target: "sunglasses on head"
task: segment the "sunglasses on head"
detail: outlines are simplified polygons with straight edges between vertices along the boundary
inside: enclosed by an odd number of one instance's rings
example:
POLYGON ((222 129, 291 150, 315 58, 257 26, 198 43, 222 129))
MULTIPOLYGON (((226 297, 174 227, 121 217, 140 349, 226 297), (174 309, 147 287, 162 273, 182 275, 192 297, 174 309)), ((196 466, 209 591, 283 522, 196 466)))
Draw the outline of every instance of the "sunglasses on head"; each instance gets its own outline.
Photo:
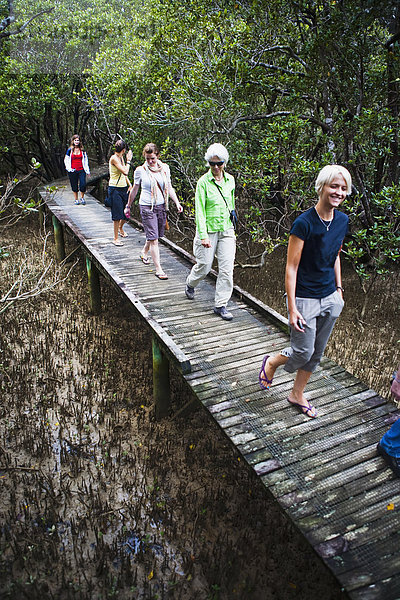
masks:
POLYGON ((224 163, 224 161, 209 161, 209 165, 212 166, 222 166, 224 163))

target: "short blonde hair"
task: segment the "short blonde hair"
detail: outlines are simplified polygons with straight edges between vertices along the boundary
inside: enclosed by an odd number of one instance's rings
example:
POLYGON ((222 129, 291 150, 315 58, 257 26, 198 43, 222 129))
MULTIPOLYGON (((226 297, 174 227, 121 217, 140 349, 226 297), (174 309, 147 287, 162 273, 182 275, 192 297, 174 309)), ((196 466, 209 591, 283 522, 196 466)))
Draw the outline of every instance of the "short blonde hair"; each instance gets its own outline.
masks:
POLYGON ((351 175, 348 170, 344 167, 340 165, 327 165, 323 167, 319 173, 315 182, 315 189, 319 197, 324 186, 331 183, 335 176, 342 175, 346 183, 347 189, 347 194, 351 194, 352 188, 352 180, 351 175))

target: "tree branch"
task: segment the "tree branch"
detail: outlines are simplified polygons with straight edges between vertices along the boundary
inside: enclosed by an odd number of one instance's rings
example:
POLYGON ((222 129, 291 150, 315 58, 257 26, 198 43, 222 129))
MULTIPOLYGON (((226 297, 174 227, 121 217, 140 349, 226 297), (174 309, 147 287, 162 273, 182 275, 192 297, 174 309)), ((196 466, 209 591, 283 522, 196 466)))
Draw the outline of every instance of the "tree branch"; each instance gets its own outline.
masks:
POLYGON ((305 77, 306 74, 303 72, 293 71, 293 70, 278 66, 261 62, 257 62, 256 66, 260 66, 273 71, 277 71, 291 75, 292 75, 300 77, 305 77))
MULTIPOLYGON (((17 215, 12 209, 16 206, 16 200, 14 193, 15 188, 22 183, 24 183, 36 175, 36 170, 40 167, 40 163, 34 161, 31 165, 28 173, 20 179, 8 177, 4 190, 0 196, 0 221, 3 227, 5 225, 9 226, 14 223, 24 216, 24 210, 28 209, 27 203, 30 201, 18 202, 19 211, 17 215)), ((1 189, 4 186, 0 186, 1 189)))
POLYGON ((388 39, 384 45, 386 49, 390 50, 394 43, 400 40, 400 31, 398 31, 388 39))
POLYGON ((269 52, 278 51, 285 54, 289 54, 293 59, 297 61, 298 61, 308 72, 309 68, 307 64, 300 56, 295 53, 293 49, 289 46, 279 45, 275 45, 277 46, 272 46, 267 48, 263 48, 261 52, 269 52))
MULTIPOLYGON (((231 134, 241 122, 250 121, 266 120, 282 116, 289 116, 295 114, 290 111, 279 111, 271 113, 241 116, 236 118, 228 129, 226 129, 223 131, 211 131, 212 135, 231 134)), ((294 115, 303 120, 309 121, 320 127, 325 133, 329 130, 329 126, 324 122, 318 119, 311 115, 294 115)))
POLYGON ((33 20, 44 14, 51 13, 54 9, 54 7, 47 9, 41 11, 33 16, 27 21, 17 29, 12 31, 5 31, 11 24, 15 22, 15 17, 13 13, 13 9, 12 2, 9 2, 10 15, 2 20, 0 23, 0 40, 12 36, 17 35, 23 32, 33 20))
POLYGON ((27 260, 23 256, 18 269, 18 273, 15 280, 7 291, 0 298, 0 315, 11 307, 15 302, 22 301, 35 297, 45 292, 50 291, 67 279, 78 262, 78 259, 72 264, 65 275, 61 277, 60 270, 67 258, 55 268, 52 281, 46 283, 46 278, 54 264, 53 258, 46 264, 44 261, 46 254, 46 245, 47 239, 50 234, 48 233, 45 238, 42 255, 43 259, 43 266, 42 271, 37 274, 36 279, 33 280, 31 269, 27 260))
POLYGON ((254 264, 248 263, 250 264, 243 264, 239 262, 240 261, 235 262, 235 267, 244 268, 242 269, 251 268, 260 268, 264 266, 266 261, 266 257, 274 250, 278 247, 279 247, 280 244, 276 244, 273 248, 272 250, 268 248, 262 253, 261 258, 259 263, 254 264))

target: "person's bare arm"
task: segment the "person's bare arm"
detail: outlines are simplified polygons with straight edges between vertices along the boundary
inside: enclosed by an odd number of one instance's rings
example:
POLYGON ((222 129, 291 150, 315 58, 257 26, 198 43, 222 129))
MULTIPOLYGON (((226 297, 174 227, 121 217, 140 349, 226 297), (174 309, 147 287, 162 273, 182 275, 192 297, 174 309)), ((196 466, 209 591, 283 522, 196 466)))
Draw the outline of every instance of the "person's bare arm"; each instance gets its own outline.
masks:
POLYGON ((129 173, 130 168, 130 164, 132 157, 132 152, 133 151, 129 150, 126 156, 127 160, 127 164, 124 164, 119 158, 114 155, 111 157, 110 161, 122 174, 127 176, 129 173))
POLYGON ((285 277, 285 287, 287 295, 289 318, 289 324, 297 331, 302 331, 302 328, 297 325, 299 321, 304 324, 306 323, 303 317, 296 307, 295 294, 297 278, 297 273, 304 245, 304 241, 292 234, 289 239, 285 277))
POLYGON ((335 279, 337 290, 340 294, 343 299, 343 292, 341 274, 341 268, 340 253, 339 253, 336 259, 334 266, 335 279))

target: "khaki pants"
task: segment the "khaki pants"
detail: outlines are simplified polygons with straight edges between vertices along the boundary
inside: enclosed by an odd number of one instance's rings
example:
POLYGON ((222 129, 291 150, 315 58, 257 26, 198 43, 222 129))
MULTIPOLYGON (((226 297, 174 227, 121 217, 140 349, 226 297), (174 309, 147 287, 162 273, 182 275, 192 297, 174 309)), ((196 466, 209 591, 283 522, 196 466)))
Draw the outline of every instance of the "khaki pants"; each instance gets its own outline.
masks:
POLYGON ((225 231, 210 233, 208 234, 211 244, 211 248, 206 248, 202 245, 197 233, 194 239, 193 246, 193 252, 197 262, 193 267, 186 281, 187 285, 194 288, 204 279, 211 269, 214 257, 216 255, 218 262, 218 275, 216 283, 215 302, 215 307, 226 306, 231 296, 233 288, 233 273, 236 244, 236 239, 233 227, 225 231))
POLYGON ((290 357, 284 367, 287 372, 292 373, 298 369, 301 369, 308 372, 314 372, 320 361, 328 341, 336 320, 339 316, 342 310, 344 303, 339 293, 336 291, 326 297, 320 299, 308 298, 300 298, 296 297, 296 306, 306 322, 305 332, 298 332, 291 328, 291 346, 281 351, 282 355, 290 357))

